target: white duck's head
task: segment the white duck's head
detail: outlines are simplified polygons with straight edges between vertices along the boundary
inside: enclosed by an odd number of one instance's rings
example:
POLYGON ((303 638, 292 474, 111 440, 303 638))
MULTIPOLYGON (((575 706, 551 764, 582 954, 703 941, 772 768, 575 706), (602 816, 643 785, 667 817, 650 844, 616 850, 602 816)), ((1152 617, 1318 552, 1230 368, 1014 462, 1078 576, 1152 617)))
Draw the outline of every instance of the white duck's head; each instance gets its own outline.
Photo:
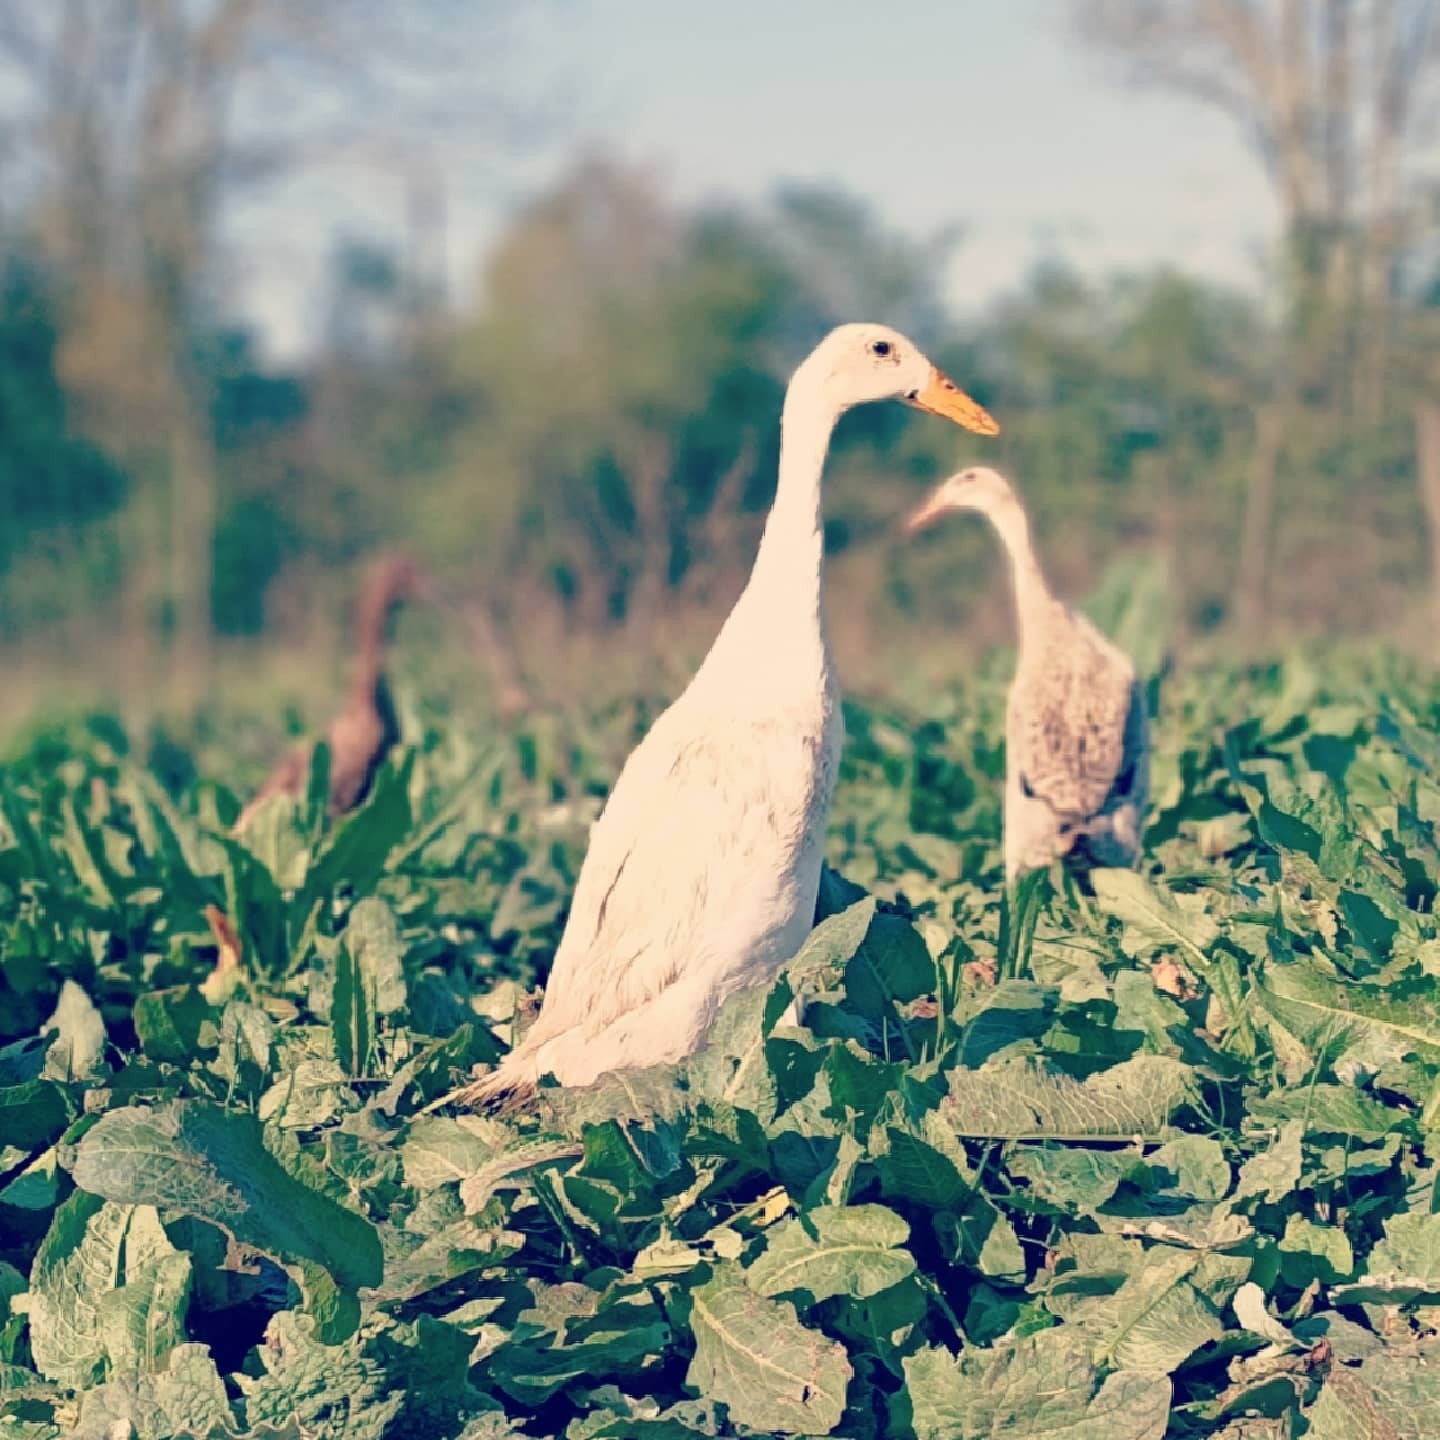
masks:
POLYGON ((908 516, 903 527, 906 533, 914 533, 929 527, 945 514, 954 511, 975 511, 996 520, 1021 511, 1021 503, 1012 486, 999 471, 985 467, 970 467, 951 476, 936 487, 927 500, 908 516))
POLYGON ((984 435, 999 434, 999 426, 989 413, 936 367, 910 339, 886 326, 868 323, 850 323, 833 329, 796 371, 791 391, 816 399, 835 416, 858 404, 884 400, 899 400, 984 435))

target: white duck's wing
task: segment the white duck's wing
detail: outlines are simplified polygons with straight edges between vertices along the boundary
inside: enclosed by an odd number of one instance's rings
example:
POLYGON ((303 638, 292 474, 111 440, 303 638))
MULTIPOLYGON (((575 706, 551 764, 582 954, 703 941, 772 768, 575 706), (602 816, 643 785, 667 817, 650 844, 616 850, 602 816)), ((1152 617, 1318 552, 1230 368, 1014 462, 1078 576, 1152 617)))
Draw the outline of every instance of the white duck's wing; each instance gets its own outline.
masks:
POLYGON ((578 1045, 676 985, 695 979, 698 1011, 705 1011, 748 964, 762 969, 793 936, 797 913, 812 907, 835 764, 823 725, 722 720, 703 726, 667 726, 663 719, 630 758, 593 832, 540 1015, 524 1043, 531 1053, 569 1031, 578 1045))
MULTIPOLYGON (((1103 810, 1118 781, 1127 780, 1127 739, 1133 723, 1135 676, 1128 659, 1081 617, 1058 609, 1041 651, 1018 672, 1011 696, 1011 734, 1017 751, 1013 759, 1022 793, 1047 805, 1063 825, 1080 825, 1103 810)), ((1139 720, 1143 723, 1143 696, 1139 720)))

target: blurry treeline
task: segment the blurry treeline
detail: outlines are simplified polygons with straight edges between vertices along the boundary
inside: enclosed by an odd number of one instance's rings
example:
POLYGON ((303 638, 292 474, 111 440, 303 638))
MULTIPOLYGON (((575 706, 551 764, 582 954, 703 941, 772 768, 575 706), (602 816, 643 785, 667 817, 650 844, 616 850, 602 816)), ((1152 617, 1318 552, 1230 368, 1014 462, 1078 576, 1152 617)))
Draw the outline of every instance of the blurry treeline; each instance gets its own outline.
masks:
MULTIPOLYGON (((434 265, 444 208, 413 192, 408 243, 338 242, 326 282, 323 331, 303 363, 277 368, 220 302, 235 259, 221 223, 234 194, 309 161, 363 112, 421 139, 429 128, 503 123, 458 96, 485 31, 398 43, 383 5, 300 0, 0 0, 5 71, 3 273, 0 277, 0 643, 13 655, 93 656, 138 689, 166 676, 203 691, 219 650, 259 639, 301 647, 328 639, 360 558, 381 545, 405 541, 467 596, 476 646, 497 684, 518 693, 575 680, 574 653, 645 655, 702 643, 743 580, 774 484, 780 402, 788 372, 831 323, 880 318, 908 332, 1003 421, 1001 441, 980 442, 898 407, 866 407, 844 420, 826 482, 834 628, 843 659, 880 677, 905 636, 947 647, 1004 633, 1005 602, 989 537, 961 522, 909 550, 893 543, 893 522, 929 483, 969 460, 1006 466, 1025 488, 1054 578, 1074 595, 1147 564, 1169 582, 1178 634, 1233 633, 1253 645, 1308 630, 1440 633, 1440 602, 1429 589, 1440 549, 1440 203, 1432 128, 1440 87, 1440 17, 1432 0, 1074 0, 1074 25, 1116 77, 1170 86, 1234 113, 1274 182, 1282 218, 1264 295, 1236 294, 1170 270, 1098 281, 1044 267, 1021 292, 961 325, 940 304, 941 276, 964 261, 964 232, 909 237, 843 190, 785 186, 765 206, 681 208, 651 176, 592 152, 513 216, 474 286, 450 296, 434 265)), ((956 191, 956 210, 984 214, 984 196, 956 191)))

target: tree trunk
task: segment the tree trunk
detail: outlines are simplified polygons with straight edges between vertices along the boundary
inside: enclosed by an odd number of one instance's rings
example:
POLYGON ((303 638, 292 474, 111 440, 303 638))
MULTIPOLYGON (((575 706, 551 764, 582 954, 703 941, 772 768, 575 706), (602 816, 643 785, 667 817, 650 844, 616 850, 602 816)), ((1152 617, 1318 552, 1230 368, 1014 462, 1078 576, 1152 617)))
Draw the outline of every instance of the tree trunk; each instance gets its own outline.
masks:
POLYGON ((212 644, 211 599, 217 491, 217 459, 204 417, 196 414, 180 376, 174 377, 169 445, 170 514, 170 591, 173 608, 174 661, 172 670, 177 700, 185 704, 204 694, 209 685, 212 644))
POLYGON ((1419 403, 1416 410, 1417 474, 1421 500, 1427 520, 1430 558, 1431 643, 1435 650, 1436 658, 1440 658, 1440 402, 1428 401, 1419 403))
POLYGON ((1409 97, 1405 64, 1407 56, 1398 31, 1394 4, 1387 0, 1372 22, 1372 64, 1373 112, 1367 165, 1368 193, 1363 241, 1360 292, 1362 330, 1357 391, 1360 415, 1373 425, 1381 418, 1391 345, 1390 278, 1400 233, 1397 221, 1397 161, 1408 119, 1409 97))
POLYGON ((532 699, 523 677, 517 654, 509 637, 503 634, 499 622, 488 601, 482 598, 465 607, 465 616, 481 661, 491 675, 497 709, 502 719, 511 720, 532 708, 532 699))
POLYGON ((626 629, 638 638, 638 643, 653 654, 661 642, 661 622, 668 594, 671 557, 669 489, 674 458, 669 441, 658 432, 646 430, 637 434, 632 442, 628 475, 635 516, 637 563, 626 601, 626 629))
POLYGON ((1262 635, 1268 618, 1268 578, 1271 555, 1274 506, 1277 474, 1282 451, 1285 416, 1288 408, 1283 401, 1272 401, 1257 412, 1255 442, 1243 516, 1240 549, 1234 593, 1234 618, 1247 637, 1252 640, 1262 635))
POLYGON ((132 720, 148 711, 153 701, 155 679, 151 635, 153 597, 151 589, 149 560, 160 547, 151 543, 150 507, 143 497, 132 505, 122 521, 124 567, 120 605, 118 642, 121 650, 120 698, 126 714, 132 720))

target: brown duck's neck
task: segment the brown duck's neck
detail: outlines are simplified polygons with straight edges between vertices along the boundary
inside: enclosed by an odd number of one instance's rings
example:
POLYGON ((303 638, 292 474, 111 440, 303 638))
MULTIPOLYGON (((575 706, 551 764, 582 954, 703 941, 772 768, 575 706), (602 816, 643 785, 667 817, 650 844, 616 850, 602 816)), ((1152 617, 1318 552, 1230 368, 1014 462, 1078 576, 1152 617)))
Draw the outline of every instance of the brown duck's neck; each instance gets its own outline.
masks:
POLYGON ((354 657, 351 686, 353 697, 358 699, 363 695, 372 695, 381 678, 387 653, 391 615, 399 597, 395 583, 387 576, 374 577, 361 596, 355 620, 354 639, 354 657))
POLYGON ((364 646, 357 652, 352 665, 349 689, 349 697, 352 703, 373 703, 375 694, 382 680, 383 672, 384 646, 364 646))

